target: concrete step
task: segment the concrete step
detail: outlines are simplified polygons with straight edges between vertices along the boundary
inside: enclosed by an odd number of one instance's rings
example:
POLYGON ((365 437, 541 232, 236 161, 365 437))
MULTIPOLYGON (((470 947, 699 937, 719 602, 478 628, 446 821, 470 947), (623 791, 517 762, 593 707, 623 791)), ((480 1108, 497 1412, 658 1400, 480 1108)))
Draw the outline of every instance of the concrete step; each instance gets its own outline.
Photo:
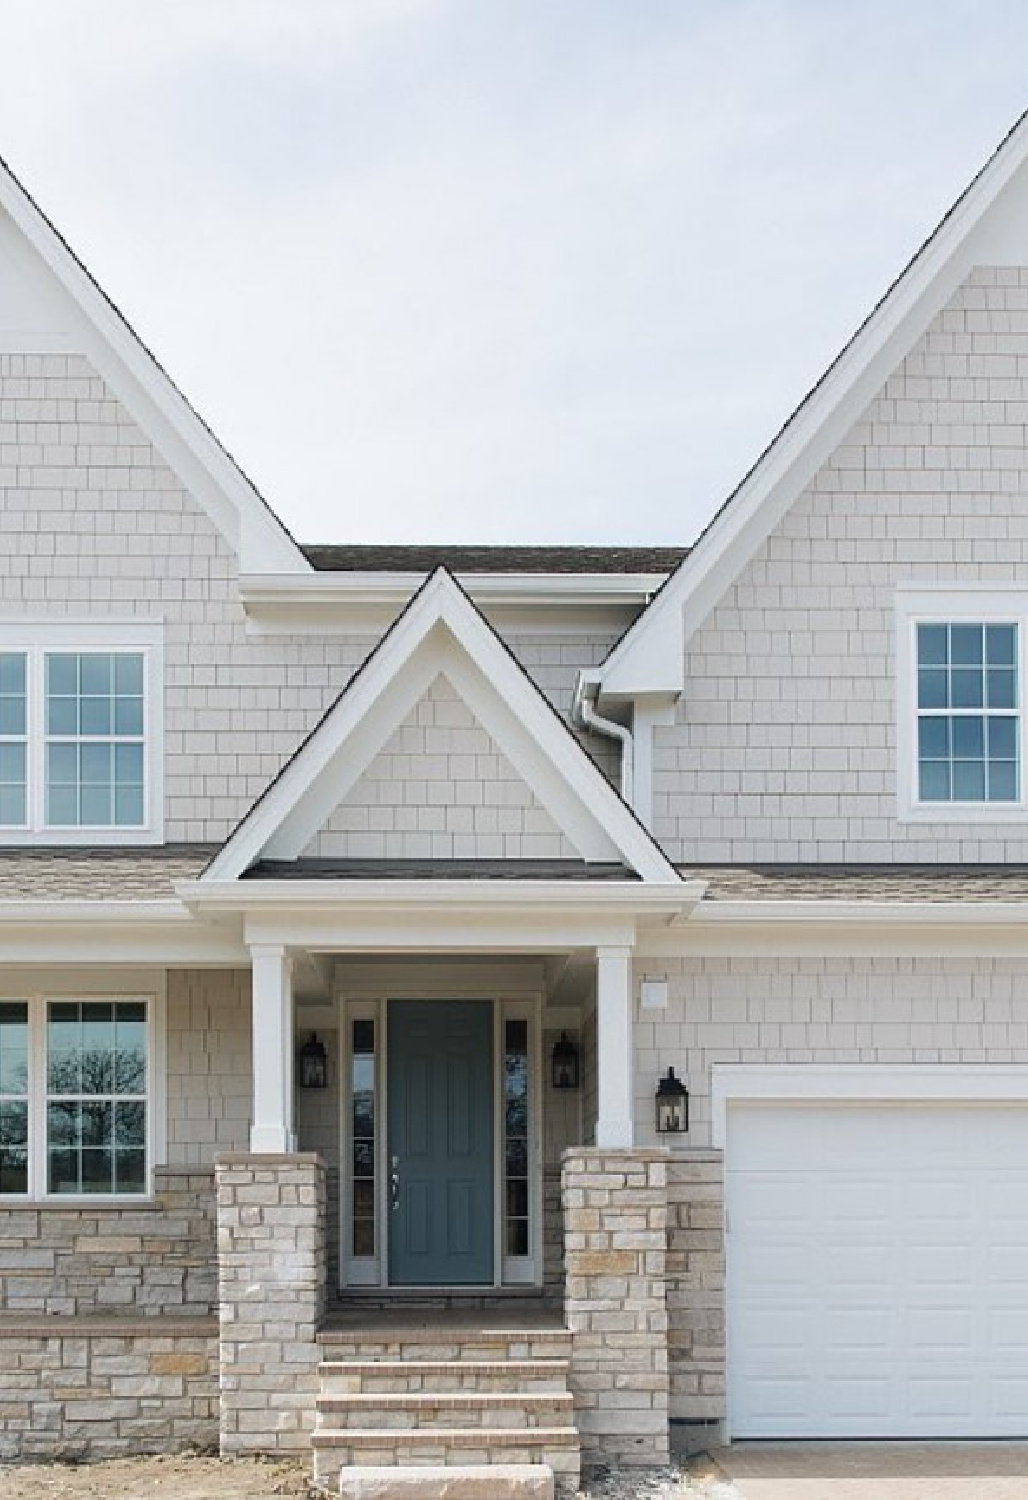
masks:
POLYGON ((339 1492, 343 1500, 554 1500, 554 1475, 545 1464, 490 1464, 447 1467, 429 1466, 346 1467, 340 1471, 339 1492))
POLYGON ((561 1392, 567 1389, 568 1362, 565 1358, 490 1361, 475 1359, 453 1360, 369 1360, 323 1361, 319 1368, 323 1395, 419 1392, 561 1392))
POLYGON ((368 1467, 390 1469, 431 1466, 444 1469, 500 1465, 531 1466, 543 1465, 549 1468, 562 1490, 573 1492, 577 1487, 580 1469, 579 1438, 571 1425, 548 1428, 415 1428, 316 1430, 312 1433, 315 1483, 327 1488, 336 1486, 342 1471, 368 1467))
POLYGON ((438 1427, 484 1429, 509 1428, 554 1428, 570 1424, 572 1420, 573 1402, 569 1392, 483 1392, 459 1390, 450 1392, 438 1391, 320 1395, 317 1399, 317 1428, 329 1430, 415 1428, 421 1431, 438 1427))

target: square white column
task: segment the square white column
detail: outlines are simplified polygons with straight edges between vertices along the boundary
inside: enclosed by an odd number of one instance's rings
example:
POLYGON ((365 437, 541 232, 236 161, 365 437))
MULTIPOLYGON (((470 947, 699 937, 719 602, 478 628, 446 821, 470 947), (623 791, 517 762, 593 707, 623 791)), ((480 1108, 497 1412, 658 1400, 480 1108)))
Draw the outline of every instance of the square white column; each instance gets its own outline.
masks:
POLYGON ((292 960, 285 948, 277 945, 256 945, 251 947, 252 971, 252 1030, 253 1106, 250 1148, 253 1153, 281 1154, 296 1151, 296 1140, 293 1125, 294 1031, 292 980, 292 960))
POLYGON ((626 946, 597 949, 597 1033, 598 1107, 595 1144, 602 1147, 625 1148, 634 1144, 633 1105, 633 1047, 631 997, 631 949, 626 946))

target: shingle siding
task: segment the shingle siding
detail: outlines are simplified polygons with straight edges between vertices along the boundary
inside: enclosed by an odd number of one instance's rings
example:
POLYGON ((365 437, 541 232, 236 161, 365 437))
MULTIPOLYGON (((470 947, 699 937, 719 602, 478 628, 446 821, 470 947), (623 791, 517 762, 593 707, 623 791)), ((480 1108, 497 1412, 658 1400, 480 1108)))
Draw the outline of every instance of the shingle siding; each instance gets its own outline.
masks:
POLYGON ((655 730, 655 831, 673 858, 695 862, 1002 861, 1028 858, 1028 825, 1015 823, 902 825, 896 818, 895 592, 898 584, 948 582, 1023 582, 1028 561, 1028 269, 977 269, 893 375, 859 422, 806 489, 687 647, 686 684, 675 726, 655 730))

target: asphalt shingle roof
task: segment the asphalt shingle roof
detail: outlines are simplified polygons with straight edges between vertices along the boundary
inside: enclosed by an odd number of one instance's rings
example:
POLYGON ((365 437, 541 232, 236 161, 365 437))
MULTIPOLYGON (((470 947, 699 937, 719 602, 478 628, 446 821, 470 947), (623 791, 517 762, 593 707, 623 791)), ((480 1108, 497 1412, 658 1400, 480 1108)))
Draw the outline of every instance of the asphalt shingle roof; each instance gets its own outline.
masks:
POLYGON ((679 866, 680 874, 708 882, 704 902, 748 901, 773 903, 786 901, 891 903, 1015 902, 1028 900, 1028 865, 968 865, 964 866, 883 864, 842 866, 829 865, 708 867, 704 866, 679 866))
POLYGON ((0 849, 0 901, 127 901, 173 899, 175 882, 197 878, 214 854, 215 845, 167 845, 150 848, 114 848, 64 847, 0 849))
POLYGON ((400 879, 413 880, 554 880, 587 881, 638 880, 636 873, 619 863, 589 863, 574 859, 507 860, 503 859, 341 859, 308 857, 290 861, 262 860, 244 874, 246 880, 344 879, 351 880, 400 879))
POLYGON ((431 573, 440 565, 457 574, 498 573, 585 574, 670 573, 688 553, 687 547, 515 546, 437 545, 341 545, 305 544, 300 549, 317 571, 431 573))

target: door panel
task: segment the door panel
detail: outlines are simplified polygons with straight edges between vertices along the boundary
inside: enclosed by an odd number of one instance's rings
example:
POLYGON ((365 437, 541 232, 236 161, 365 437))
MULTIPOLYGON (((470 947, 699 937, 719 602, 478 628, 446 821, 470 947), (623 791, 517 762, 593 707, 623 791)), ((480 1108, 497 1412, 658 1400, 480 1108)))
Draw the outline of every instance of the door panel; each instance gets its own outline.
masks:
POLYGON ((488 1001, 453 1002, 392 1001, 388 1008, 388 1072, 389 1158, 398 1174, 398 1191, 389 1226, 390 1285, 479 1285, 493 1282, 493 1126, 492 1003, 488 1001))

